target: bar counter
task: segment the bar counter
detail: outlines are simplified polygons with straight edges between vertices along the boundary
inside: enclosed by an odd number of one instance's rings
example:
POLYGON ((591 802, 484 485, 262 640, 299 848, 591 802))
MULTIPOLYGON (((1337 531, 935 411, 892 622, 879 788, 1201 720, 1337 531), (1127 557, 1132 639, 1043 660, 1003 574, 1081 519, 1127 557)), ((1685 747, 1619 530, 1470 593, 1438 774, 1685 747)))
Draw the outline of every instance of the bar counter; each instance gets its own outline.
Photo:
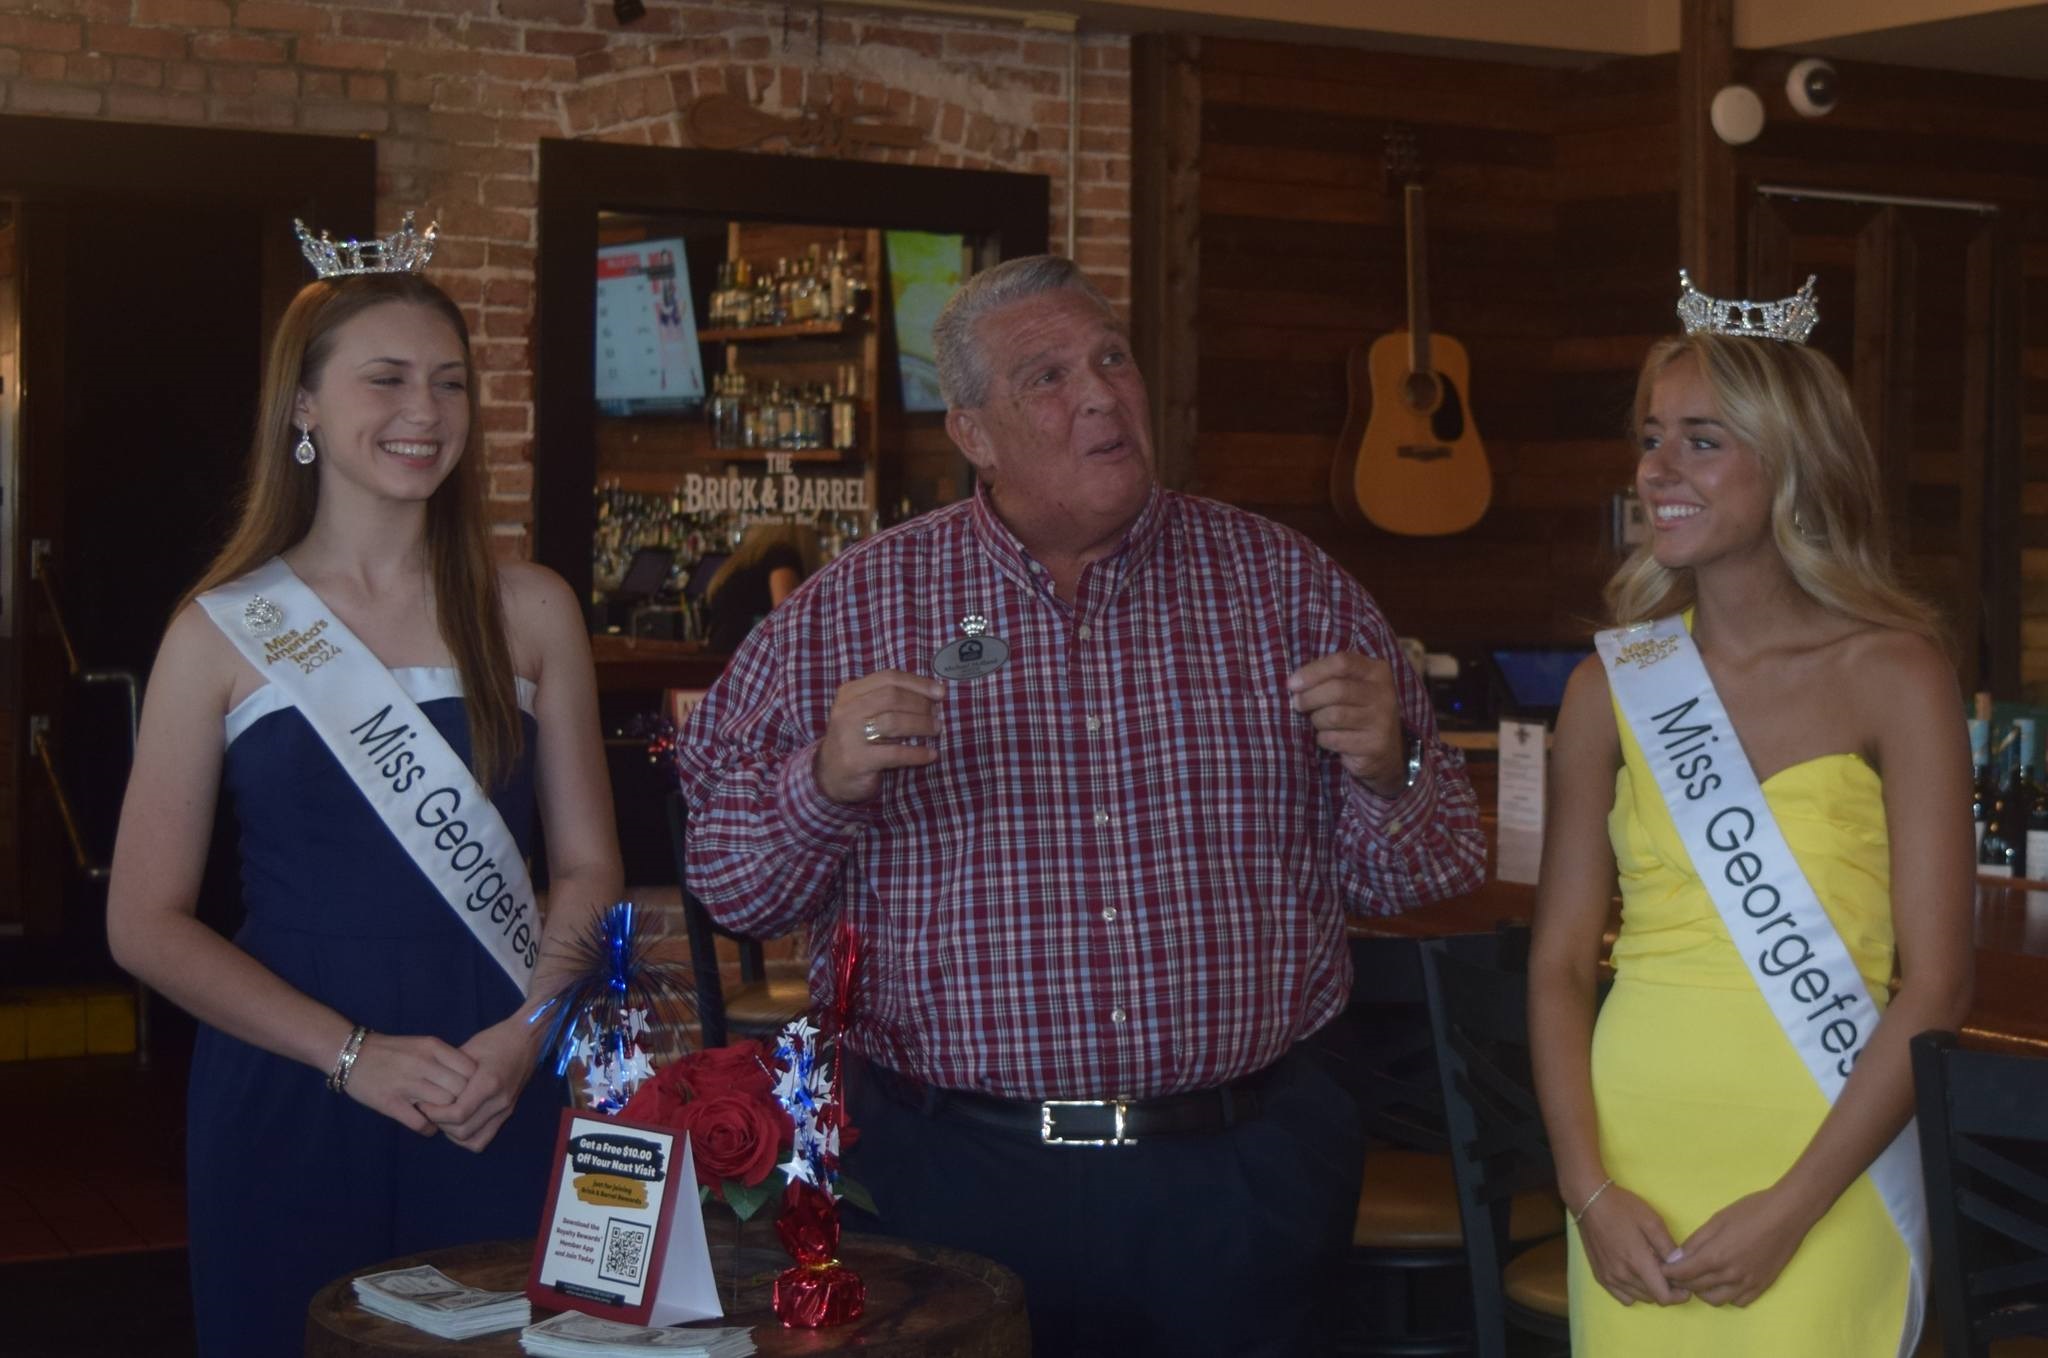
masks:
MULTIPOLYGON (((666 689, 704 689, 717 679, 730 659, 729 654, 709 650, 702 642, 637 638, 599 632, 590 638, 600 694, 659 694, 666 689)), ((655 711, 655 703, 646 710, 655 711)))
MULTIPOLYGON (((1975 919, 1975 998, 1962 1032, 1969 1044, 2027 1054, 2048 1054, 2048 882, 1979 878, 1975 919)), ((1401 915, 1353 919, 1349 932, 1359 938, 1428 938, 1490 931, 1502 922, 1528 923, 1533 915, 1535 887, 1491 879, 1476 891, 1401 915)))

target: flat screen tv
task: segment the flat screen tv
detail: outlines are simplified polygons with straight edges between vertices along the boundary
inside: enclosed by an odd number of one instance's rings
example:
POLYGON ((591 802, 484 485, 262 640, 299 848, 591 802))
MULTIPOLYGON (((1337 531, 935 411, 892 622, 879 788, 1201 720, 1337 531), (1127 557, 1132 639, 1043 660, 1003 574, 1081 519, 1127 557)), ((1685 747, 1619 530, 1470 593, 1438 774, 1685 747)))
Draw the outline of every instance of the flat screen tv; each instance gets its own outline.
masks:
POLYGON ((684 240, 678 236, 599 247, 597 263, 596 314, 596 397, 601 413, 620 416, 689 412, 700 407, 705 395, 705 379, 692 302, 684 240))

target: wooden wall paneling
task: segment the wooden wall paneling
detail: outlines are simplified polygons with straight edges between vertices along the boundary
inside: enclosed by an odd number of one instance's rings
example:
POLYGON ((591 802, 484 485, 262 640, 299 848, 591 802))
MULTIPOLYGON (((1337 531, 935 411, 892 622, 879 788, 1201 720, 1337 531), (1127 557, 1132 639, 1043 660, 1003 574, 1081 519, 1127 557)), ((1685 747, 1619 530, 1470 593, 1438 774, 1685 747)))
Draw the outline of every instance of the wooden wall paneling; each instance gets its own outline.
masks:
POLYGON ((1916 316, 1913 304, 1917 265, 1913 235, 1902 226, 1898 207, 1881 208, 1857 236, 1853 387, 1860 416, 1876 456, 1895 533, 1894 552, 1911 552, 1910 518, 1907 512, 1907 463, 1912 440, 1913 363, 1916 316))
POLYGON ((1560 73, 1537 68, 1213 39, 1202 42, 1198 410, 1192 488, 1269 513, 1312 537, 1378 596, 1397 627, 1439 646, 1472 646, 1506 636, 1543 640, 1552 631, 1563 519, 1556 478, 1528 468, 1528 460, 1555 444, 1548 352, 1556 318, 1552 140, 1546 120, 1559 105, 1560 73), (1387 193, 1381 161, 1385 132, 1397 121, 1415 129, 1428 175, 1431 308, 1441 329, 1465 342, 1473 363, 1470 404, 1496 477, 1494 506, 1474 530, 1448 539, 1403 538, 1341 525, 1329 503, 1330 468, 1347 409, 1345 362, 1349 351, 1405 324, 1404 239, 1397 199, 1387 193))
POLYGON ((1991 663, 1980 681, 2001 694, 2020 691, 2023 663, 2021 632, 2023 621, 2048 620, 2048 598, 2030 597, 2022 578, 2019 538, 2023 500, 2034 454, 2048 462, 2048 364, 2034 366, 2036 357, 2048 357, 2048 209, 2000 216, 1992 234, 1992 324, 1984 531, 1985 645, 1991 663))
MULTIPOLYGON (((1132 328, 1135 357, 1148 380, 1159 477, 1168 487, 1181 488, 1191 481, 1196 458, 1198 355, 1199 238, 1205 178, 1228 182, 1225 168, 1204 166, 1202 155, 1202 94, 1198 38, 1180 34, 1143 34, 1132 41, 1132 328)), ((1330 168, 1327 164, 1300 164, 1294 173, 1308 175, 1330 168)), ((1315 152, 1301 152, 1304 161, 1334 160, 1315 152)))
POLYGON ((1996 225, 1986 222, 1973 234, 1964 259, 1966 310, 1964 323, 1962 399, 1958 429, 1957 516, 1960 525, 1958 591, 1970 604, 1954 614, 1954 654, 1964 692, 1980 688, 1985 667, 1984 636, 1988 622, 1983 603, 1994 595, 1985 589, 1985 533, 1974 530, 1985 521, 1985 489, 1992 461, 1989 454, 1993 400, 1992 348, 1995 329, 1998 254, 1996 225))
POLYGON ((1734 0, 1680 0, 1680 38, 1678 92, 1678 153, 1680 196, 1680 253, 1700 289, 1720 296, 1734 293, 1736 281, 1736 185, 1733 150, 1712 130, 1708 109, 1716 92, 1731 82, 1734 69, 1734 0))

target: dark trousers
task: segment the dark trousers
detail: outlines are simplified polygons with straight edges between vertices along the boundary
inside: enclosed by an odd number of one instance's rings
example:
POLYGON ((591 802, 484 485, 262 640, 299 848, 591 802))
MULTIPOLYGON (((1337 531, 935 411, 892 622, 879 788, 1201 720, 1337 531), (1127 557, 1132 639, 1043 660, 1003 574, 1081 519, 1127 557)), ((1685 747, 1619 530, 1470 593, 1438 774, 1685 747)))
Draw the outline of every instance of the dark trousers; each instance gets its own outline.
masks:
POLYGON ((1355 1106, 1309 1047, 1297 1046, 1266 1078, 1259 1116, 1215 1133, 1158 1137, 1125 1147, 1061 1147, 950 1115, 919 1110, 881 1091, 858 1063, 849 1064, 846 1095, 859 1140, 846 1155, 845 1172, 873 1192, 882 1220, 849 1208, 846 1225, 967 1250, 997 1260, 1022 1276, 1037 1358, 1312 1354, 1335 1306, 1336 1270, 1348 1245, 1360 1187, 1364 1147, 1355 1106))

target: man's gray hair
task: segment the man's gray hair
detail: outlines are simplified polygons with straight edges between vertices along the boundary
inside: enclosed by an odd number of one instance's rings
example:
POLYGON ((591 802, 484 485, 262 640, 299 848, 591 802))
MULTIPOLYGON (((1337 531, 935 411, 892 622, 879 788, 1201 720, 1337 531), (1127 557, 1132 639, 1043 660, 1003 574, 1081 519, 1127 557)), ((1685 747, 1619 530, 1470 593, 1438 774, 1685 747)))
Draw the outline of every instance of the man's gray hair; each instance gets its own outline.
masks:
POLYGON ((972 277, 951 297, 933 326, 933 345, 942 393, 949 408, 977 408, 986 403, 992 378, 976 332, 980 321, 990 313, 1020 301, 1061 289, 1077 290, 1096 303, 1113 322, 1117 318, 1112 304, 1069 257, 1047 254, 1012 259, 972 277))

